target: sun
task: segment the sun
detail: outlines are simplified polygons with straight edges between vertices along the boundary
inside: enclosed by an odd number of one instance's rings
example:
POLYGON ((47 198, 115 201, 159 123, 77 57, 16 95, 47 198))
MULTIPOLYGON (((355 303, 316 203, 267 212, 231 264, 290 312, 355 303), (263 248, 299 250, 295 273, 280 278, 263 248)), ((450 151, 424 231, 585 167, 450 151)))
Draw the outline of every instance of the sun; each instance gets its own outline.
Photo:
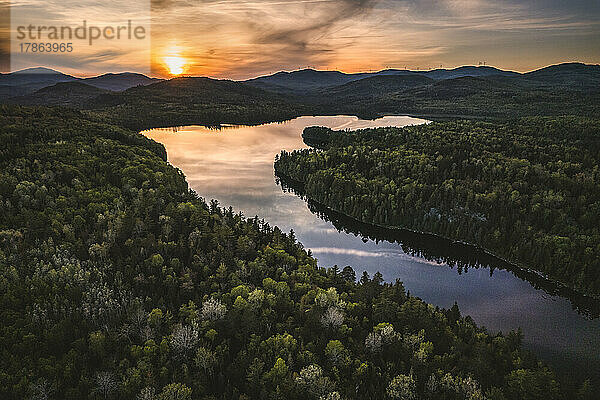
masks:
POLYGON ((166 56, 163 60, 167 67, 171 75, 180 75, 184 72, 184 68, 187 64, 185 58, 178 56, 166 56))

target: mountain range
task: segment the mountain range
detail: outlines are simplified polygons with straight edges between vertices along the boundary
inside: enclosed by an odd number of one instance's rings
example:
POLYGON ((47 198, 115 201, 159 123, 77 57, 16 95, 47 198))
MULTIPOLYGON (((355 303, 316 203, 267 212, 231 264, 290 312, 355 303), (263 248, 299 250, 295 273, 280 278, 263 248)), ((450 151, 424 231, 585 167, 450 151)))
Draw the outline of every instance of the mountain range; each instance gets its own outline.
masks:
MULTIPOLYGON (((51 69, 43 67, 34 67, 10 73, 0 74, 0 99, 4 99, 12 97, 28 95, 34 93, 39 90, 59 83, 72 82, 78 82, 99 89, 115 91, 122 91, 136 86, 152 84, 161 81, 160 79, 148 77, 142 74, 129 72, 117 73, 110 73, 88 78, 81 78, 70 75, 51 69)), ((58 89, 60 90, 64 89, 64 86, 58 89)))
POLYGON ((267 90, 282 92, 301 93, 305 94, 312 91, 343 85, 352 82, 370 78, 386 76, 403 77, 424 77, 434 80, 441 80, 458 78, 468 76, 472 77, 491 76, 518 76, 522 74, 510 71, 504 71, 490 66, 465 66, 452 69, 438 69, 426 71, 418 71, 391 69, 370 73, 356 73, 348 74, 337 71, 320 71, 312 69, 307 69, 291 72, 282 71, 275 74, 255 78, 245 81, 245 83, 267 90))
POLYGON ((38 68, 0 75, 0 100, 7 103, 58 106, 94 110, 110 118, 118 118, 130 127, 140 128, 149 125, 162 125, 192 123, 206 123, 279 120, 299 115, 346 113, 368 118, 384 114, 405 114, 444 118, 451 117, 465 117, 494 118, 510 116, 571 114, 597 116, 600 106, 600 66, 577 63, 564 63, 525 73, 519 73, 486 66, 467 66, 454 69, 438 69, 429 71, 387 70, 371 73, 348 74, 337 71, 321 71, 307 69, 291 72, 281 72, 244 81, 221 80, 202 77, 181 77, 163 80, 132 73, 106 74, 91 78, 79 78, 44 68, 38 68))

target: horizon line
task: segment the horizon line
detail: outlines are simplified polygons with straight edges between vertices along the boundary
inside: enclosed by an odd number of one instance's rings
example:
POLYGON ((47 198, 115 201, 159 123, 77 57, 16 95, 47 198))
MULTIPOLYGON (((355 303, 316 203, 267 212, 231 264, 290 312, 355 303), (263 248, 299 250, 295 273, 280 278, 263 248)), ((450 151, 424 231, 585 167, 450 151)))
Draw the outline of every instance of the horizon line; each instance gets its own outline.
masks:
POLYGON ((241 82, 254 79, 271 76, 280 73, 291 73, 309 70, 319 72, 338 72, 347 75, 370 74, 375 74, 386 71, 401 71, 421 73, 425 72, 442 71, 450 71, 465 67, 486 68, 493 68, 503 72, 510 72, 518 74, 524 74, 555 66, 569 64, 579 64, 587 66, 600 66, 598 63, 588 63, 580 61, 564 61, 550 64, 522 72, 511 69, 505 69, 492 65, 482 64, 484 65, 466 64, 455 67, 447 68, 441 67, 437 68, 419 69, 414 69, 390 67, 376 70, 372 69, 355 72, 345 72, 340 69, 322 69, 314 68, 309 66, 292 70, 282 69, 245 79, 234 79, 222 77, 220 78, 204 75, 179 74, 164 78, 159 75, 147 75, 143 73, 132 71, 110 72, 105 72, 94 75, 77 75, 65 73, 60 70, 41 65, 21 69, 8 72, 0 72, 0 75, 9 75, 35 69, 45 69, 80 79, 89 79, 111 74, 115 75, 124 74, 135 74, 144 76, 154 79, 168 80, 178 78, 206 78, 218 80, 227 80, 241 82))

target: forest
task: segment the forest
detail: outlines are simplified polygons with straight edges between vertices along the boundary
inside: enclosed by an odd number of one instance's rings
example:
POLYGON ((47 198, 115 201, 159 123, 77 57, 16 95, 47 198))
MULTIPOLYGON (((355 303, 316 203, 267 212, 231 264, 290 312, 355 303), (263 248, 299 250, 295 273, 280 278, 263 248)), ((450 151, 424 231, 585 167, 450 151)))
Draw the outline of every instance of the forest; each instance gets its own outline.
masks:
MULTIPOLYGON (((447 311, 427 304, 407 292, 401 282, 384 283, 381 274, 357 276, 351 267, 323 269, 295 238, 294 232, 285 233, 256 218, 247 218, 212 201, 208 203, 189 188, 181 172, 167 163, 164 147, 127 129, 95 121, 76 110, 0 106, 0 318, 0 399, 147 399, 168 400, 207 399, 468 399, 513 400, 592 399, 596 393, 589 381, 572 390, 562 387, 553 372, 521 348, 521 333, 490 334, 460 313, 456 305, 447 311)), ((431 135, 441 127, 435 124, 421 129, 365 131, 354 134, 334 133, 336 146, 318 153, 314 151, 283 155, 277 166, 295 176, 292 162, 317 163, 346 154, 341 168, 349 168, 355 158, 364 161, 381 153, 372 171, 383 174, 372 182, 385 182, 386 173, 396 166, 385 163, 388 150, 377 147, 375 135, 389 139, 387 144, 411 159, 403 168, 427 171, 431 156, 400 144, 411 135, 431 135)), ((592 163, 591 150, 573 145, 564 155, 536 153, 524 138, 514 149, 555 167, 547 180, 575 180, 581 191, 580 209, 592 207, 594 198, 585 186, 597 178, 597 166, 584 173, 578 163, 592 163)), ((483 210, 474 208, 485 201, 477 196, 461 208, 452 208, 455 218, 483 218, 483 210)), ((397 223, 398 213, 365 207, 364 218, 397 223)), ((442 166, 459 165, 449 140, 434 159, 442 166)), ((545 168, 527 168, 524 161, 515 164, 513 173, 547 174, 545 168)), ((582 213, 580 235, 598 239, 582 213)), ((407 179, 389 187, 426 188, 425 184, 407 179)), ((458 123, 445 134, 457 138, 469 125, 458 123)), ((520 185, 508 193, 517 200, 530 194, 520 185)), ((485 135, 490 126, 480 126, 476 135, 482 142, 495 140, 485 135)), ((332 189, 323 200, 333 200, 338 194, 339 182, 332 181, 332 189)), ((559 211, 550 215, 558 229, 566 225, 559 211)), ((562 193, 555 193, 551 201, 571 206, 562 193)), ((371 179, 346 181, 371 188, 371 179)), ((595 134, 594 125, 579 124, 582 131, 595 134)), ((438 205, 440 220, 449 216, 443 204, 438 205)), ((417 190, 409 198, 422 209, 417 190)), ((540 146, 551 138, 541 135, 534 139, 540 146)), ((499 153, 505 144, 500 137, 495 145, 499 153)), ((493 170, 500 176, 508 161, 493 170)), ((394 204, 394 192, 389 192, 389 204, 394 204)), ((467 172, 484 167, 475 163, 467 172)), ((549 211, 541 203, 540 216, 549 211)))
POLYGON ((383 128, 354 131, 334 131, 320 127, 307 127, 303 134, 305 142, 317 148, 280 153, 275 163, 276 175, 301 183, 306 196, 334 210, 363 222, 389 227, 398 227, 438 234, 447 238, 476 244, 502 258, 534 270, 583 293, 597 298, 600 294, 600 231, 597 223, 600 212, 600 120, 575 117, 529 117, 500 123, 465 121, 456 121, 401 128, 383 128))

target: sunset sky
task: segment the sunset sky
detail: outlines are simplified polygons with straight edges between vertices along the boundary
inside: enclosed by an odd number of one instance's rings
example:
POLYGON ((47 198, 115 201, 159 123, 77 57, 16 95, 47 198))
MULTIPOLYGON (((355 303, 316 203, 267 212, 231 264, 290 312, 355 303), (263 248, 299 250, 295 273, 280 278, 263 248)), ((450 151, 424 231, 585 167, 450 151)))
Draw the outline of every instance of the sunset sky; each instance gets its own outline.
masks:
POLYGON ((15 20, 35 17, 34 24, 80 24, 83 19, 98 25, 123 23, 128 19, 151 28, 151 39, 144 43, 98 41, 91 46, 85 43, 75 49, 73 54, 51 57, 41 60, 21 54, 15 55, 13 39, 13 69, 36 65, 37 60, 59 70, 80 75, 125 71, 151 72, 155 75, 169 76, 169 72, 237 79, 242 79, 283 70, 293 70, 310 66, 317 69, 336 69, 348 72, 394 68, 422 69, 476 65, 480 62, 506 69, 525 71, 560 62, 573 61, 600 63, 600 1, 569 0, 525 1, 503 0, 315 0, 290 1, 284 0, 182 0, 156 0, 150 3, 137 0, 129 1, 18 0, 11 2, 12 26, 2 28, 15 30, 15 20))

